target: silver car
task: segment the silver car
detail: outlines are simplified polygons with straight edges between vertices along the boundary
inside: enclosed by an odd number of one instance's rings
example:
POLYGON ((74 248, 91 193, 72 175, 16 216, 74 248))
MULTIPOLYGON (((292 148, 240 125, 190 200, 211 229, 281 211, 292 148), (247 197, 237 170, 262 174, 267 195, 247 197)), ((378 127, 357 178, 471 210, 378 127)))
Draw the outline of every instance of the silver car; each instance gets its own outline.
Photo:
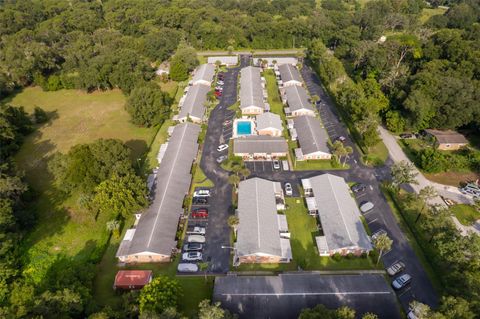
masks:
POLYGON ((387 268, 387 272, 390 276, 394 276, 399 273, 405 269, 405 265, 404 263, 400 261, 393 264, 387 268))

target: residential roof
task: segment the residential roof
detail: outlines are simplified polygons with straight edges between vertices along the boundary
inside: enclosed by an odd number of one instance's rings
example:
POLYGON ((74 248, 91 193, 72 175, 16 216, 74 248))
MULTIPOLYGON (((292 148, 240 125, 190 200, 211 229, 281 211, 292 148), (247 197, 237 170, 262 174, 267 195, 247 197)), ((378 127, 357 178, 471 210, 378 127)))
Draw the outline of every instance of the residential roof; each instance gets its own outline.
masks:
POLYGON ((263 99, 263 90, 261 84, 260 68, 250 66, 241 69, 240 74, 240 108, 242 109, 247 107, 254 106, 264 109, 265 107, 263 99))
POLYGON ((121 270, 116 273, 114 285, 116 287, 142 286, 146 286, 150 281, 152 276, 152 270, 121 270))
POLYGON ((363 249, 370 250, 372 247, 360 218, 360 212, 355 201, 351 195, 347 184, 343 178, 330 174, 323 174, 309 179, 312 187, 314 197, 317 204, 320 219, 327 246, 329 250, 333 250, 351 247, 359 247, 363 249))
POLYGON ((283 83, 291 81, 297 81, 301 83, 302 79, 298 70, 294 65, 290 64, 280 64, 278 68, 280 73, 281 79, 283 83))
POLYGON ((198 81, 205 81, 211 83, 213 79, 213 77, 215 73, 215 66, 211 64, 201 64, 195 71, 195 73, 192 80, 193 84, 197 84, 198 81))
POLYGON ((303 87, 295 85, 291 86, 285 87, 285 91, 289 108, 290 108, 291 112, 299 110, 304 109, 310 110, 314 112, 314 108, 310 102, 306 91, 303 87))
POLYGON ((216 64, 217 61, 220 61, 222 64, 235 65, 238 63, 238 56, 236 55, 232 55, 234 56, 214 56, 208 57, 208 63, 211 64, 216 64))
POLYGON ((425 131, 436 138, 437 142, 441 144, 467 144, 469 143, 467 139, 461 134, 455 131, 451 130, 444 130, 426 129, 425 131))
POLYGON ((311 116, 299 116, 294 119, 294 126, 296 130, 299 143, 303 154, 306 155, 318 152, 326 153, 331 154, 328 145, 328 135, 326 131, 323 127, 319 119, 311 116))
POLYGON ((267 60, 269 65, 273 64, 273 60, 274 62, 275 60, 277 65, 287 64, 291 64, 295 65, 298 63, 298 59, 294 57, 257 57, 253 58, 253 63, 256 65, 258 65, 258 59, 267 60))
POLYGON ((190 170, 197 153, 198 147, 197 140, 201 129, 200 126, 192 123, 184 123, 176 125, 169 142, 169 144, 157 174, 157 180, 153 202, 145 213, 141 216, 134 235, 127 253, 124 255, 131 255, 146 252, 170 256, 172 250, 176 245, 175 237, 179 218, 183 212, 183 201, 190 188, 191 178, 190 170))
POLYGON ((210 90, 209 86, 198 84, 194 84, 188 91, 185 99, 181 107, 180 113, 179 113, 177 118, 181 119, 185 118, 190 115, 190 116, 202 119, 205 113, 205 109, 206 109, 205 105, 207 98, 207 94, 210 90))
POLYGON ((252 178, 239 183, 238 198, 238 211, 239 221, 236 248, 239 256, 249 255, 258 253, 279 256, 283 255, 280 240, 280 234, 278 221, 274 188, 274 182, 258 178, 252 178))
POLYGON ((262 130, 270 128, 273 128, 282 131, 283 129, 282 121, 279 115, 270 112, 266 112, 256 116, 256 126, 257 130, 262 130))
POLYGON ((282 137, 274 137, 262 135, 257 135, 255 136, 250 136, 234 139, 234 153, 247 153, 251 154, 258 153, 265 153, 269 154, 274 153, 284 153, 288 152, 288 146, 286 140, 282 137))

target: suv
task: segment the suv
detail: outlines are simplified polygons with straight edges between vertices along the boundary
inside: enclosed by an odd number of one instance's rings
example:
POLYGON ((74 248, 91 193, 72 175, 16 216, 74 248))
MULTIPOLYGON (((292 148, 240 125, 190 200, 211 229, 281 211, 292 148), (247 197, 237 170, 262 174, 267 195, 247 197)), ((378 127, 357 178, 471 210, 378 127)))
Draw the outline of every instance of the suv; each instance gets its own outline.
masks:
POLYGON ((388 275, 393 276, 401 272, 405 269, 405 265, 404 263, 399 261, 400 262, 397 262, 388 267, 387 270, 388 275))
POLYGON ((408 274, 404 274, 396 278, 392 281, 392 286, 395 290, 399 290, 411 283, 412 277, 408 274))
POLYGON ((362 192, 366 190, 366 185, 365 185, 361 183, 358 183, 354 185, 351 188, 351 190, 355 193, 357 193, 362 192))
POLYGON ((202 253, 198 252, 187 252, 182 254, 182 259, 186 261, 201 261, 202 259, 202 253))
POLYGON ((187 252, 194 251, 201 251, 203 248, 203 244, 194 242, 192 243, 188 243, 183 246, 183 250, 187 252))
POLYGON ((291 184, 287 182, 287 183, 284 184, 285 192, 286 195, 291 196, 293 195, 293 191, 292 186, 291 184))
POLYGON ((193 193, 193 197, 210 197, 210 190, 206 189, 199 189, 201 190, 197 190, 193 193))
POLYGON ((205 208, 200 208, 192 211, 192 215, 191 213, 192 218, 208 218, 208 210, 205 208))
POLYGON ((217 149, 218 152, 221 152, 228 149, 229 147, 229 145, 227 144, 222 144, 218 146, 217 149))

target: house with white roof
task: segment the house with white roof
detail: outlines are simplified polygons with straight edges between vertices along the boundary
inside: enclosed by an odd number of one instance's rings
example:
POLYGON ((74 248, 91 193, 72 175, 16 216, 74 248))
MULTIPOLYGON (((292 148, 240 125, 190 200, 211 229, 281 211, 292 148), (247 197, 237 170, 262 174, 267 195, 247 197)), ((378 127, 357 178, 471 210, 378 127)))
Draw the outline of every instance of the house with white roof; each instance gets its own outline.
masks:
POLYGON ((258 135, 281 136, 282 136, 283 127, 282 122, 280 116, 274 113, 268 112, 264 113, 256 116, 256 130, 258 135))
POLYGON ((297 65, 299 60, 295 57, 284 57, 286 56, 280 57, 273 57, 269 56, 271 57, 254 57, 253 60, 253 64, 256 66, 262 66, 261 60, 262 61, 266 61, 266 67, 271 68, 275 68, 281 65, 286 64, 297 65))
POLYGON ((234 66, 238 64, 238 56, 236 55, 232 55, 230 56, 212 56, 208 57, 207 62, 210 64, 216 65, 218 61, 219 63, 220 61, 220 65, 224 65, 228 67, 230 66, 234 66))
POLYGON ((259 178, 253 178, 239 182, 238 193, 238 207, 237 211, 239 219, 237 238, 235 245, 235 251, 234 264, 249 263, 285 263, 292 261, 292 252, 290 244, 288 229, 288 224, 285 215, 278 215, 278 203, 284 201, 282 188, 280 182, 274 182, 259 178))
POLYGON ((318 219, 321 226, 321 235, 316 237, 317 248, 321 256, 330 256, 337 253, 341 255, 345 255, 350 254, 359 255, 363 253, 367 253, 372 250, 372 245, 368 237, 360 217, 361 215, 357 205, 350 193, 350 188, 343 178, 330 174, 321 175, 302 180, 302 185, 305 191, 309 213, 314 215, 314 210, 317 210, 318 219))

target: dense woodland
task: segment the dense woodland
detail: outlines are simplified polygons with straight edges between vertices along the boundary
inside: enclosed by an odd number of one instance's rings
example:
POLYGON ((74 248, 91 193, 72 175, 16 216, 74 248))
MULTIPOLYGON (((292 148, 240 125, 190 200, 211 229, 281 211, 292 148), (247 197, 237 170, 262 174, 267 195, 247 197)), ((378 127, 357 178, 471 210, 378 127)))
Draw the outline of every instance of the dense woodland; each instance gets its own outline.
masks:
MULTIPOLYGON (((126 107, 136 125, 154 126, 169 117, 172 100, 150 82, 155 76, 155 66, 166 60, 171 59, 172 78, 183 81, 197 64, 195 49, 259 49, 305 47, 308 59, 339 106, 355 126, 353 131, 362 145, 369 148, 378 141, 376 126, 382 120, 394 132, 415 131, 429 127, 480 130, 480 2, 476 0, 430 0, 431 5, 449 5, 447 12, 421 21, 425 2, 420 0, 370 0, 363 6, 353 0, 322 0, 320 6, 313 0, 279 0, 267 1, 245 0, 106 0, 102 1, 58 0, 0 0, 0 97, 5 97, 26 86, 37 85, 46 90, 77 88, 88 92, 119 88, 129 97, 126 107)), ((91 296, 94 267, 103 250, 87 261, 59 258, 43 278, 32 278, 22 268, 24 261, 16 244, 35 225, 35 212, 28 207, 35 195, 16 168, 13 156, 21 146, 22 138, 46 117, 39 108, 35 114, 26 114, 22 109, 3 105, 0 114, 0 317, 83 318, 95 313, 96 318, 115 318, 136 317, 149 296, 125 295, 123 311, 99 310, 91 296)), ((115 140, 100 140, 73 148, 66 154, 59 154, 51 162, 49 168, 66 196, 71 192, 81 193, 80 201, 90 213, 114 211, 112 229, 118 229, 120 220, 146 204, 144 183, 134 170, 126 146, 115 140), (136 194, 125 198, 124 193, 136 194)), ((452 284, 446 293, 464 298, 443 300, 442 308, 447 318, 472 318, 474 313, 480 313, 479 259, 459 258, 466 246, 473 255, 478 254, 478 240, 464 241, 445 218, 436 218, 432 215, 419 222, 434 239, 438 263, 453 274, 444 282, 452 284), (447 309, 457 309, 456 314, 448 314, 447 309), (460 276, 465 268, 467 276, 460 276)), ((174 300, 160 308, 146 309, 146 312, 160 313, 177 304, 174 300)), ((176 314, 163 314, 165 318, 176 318, 176 314)))

